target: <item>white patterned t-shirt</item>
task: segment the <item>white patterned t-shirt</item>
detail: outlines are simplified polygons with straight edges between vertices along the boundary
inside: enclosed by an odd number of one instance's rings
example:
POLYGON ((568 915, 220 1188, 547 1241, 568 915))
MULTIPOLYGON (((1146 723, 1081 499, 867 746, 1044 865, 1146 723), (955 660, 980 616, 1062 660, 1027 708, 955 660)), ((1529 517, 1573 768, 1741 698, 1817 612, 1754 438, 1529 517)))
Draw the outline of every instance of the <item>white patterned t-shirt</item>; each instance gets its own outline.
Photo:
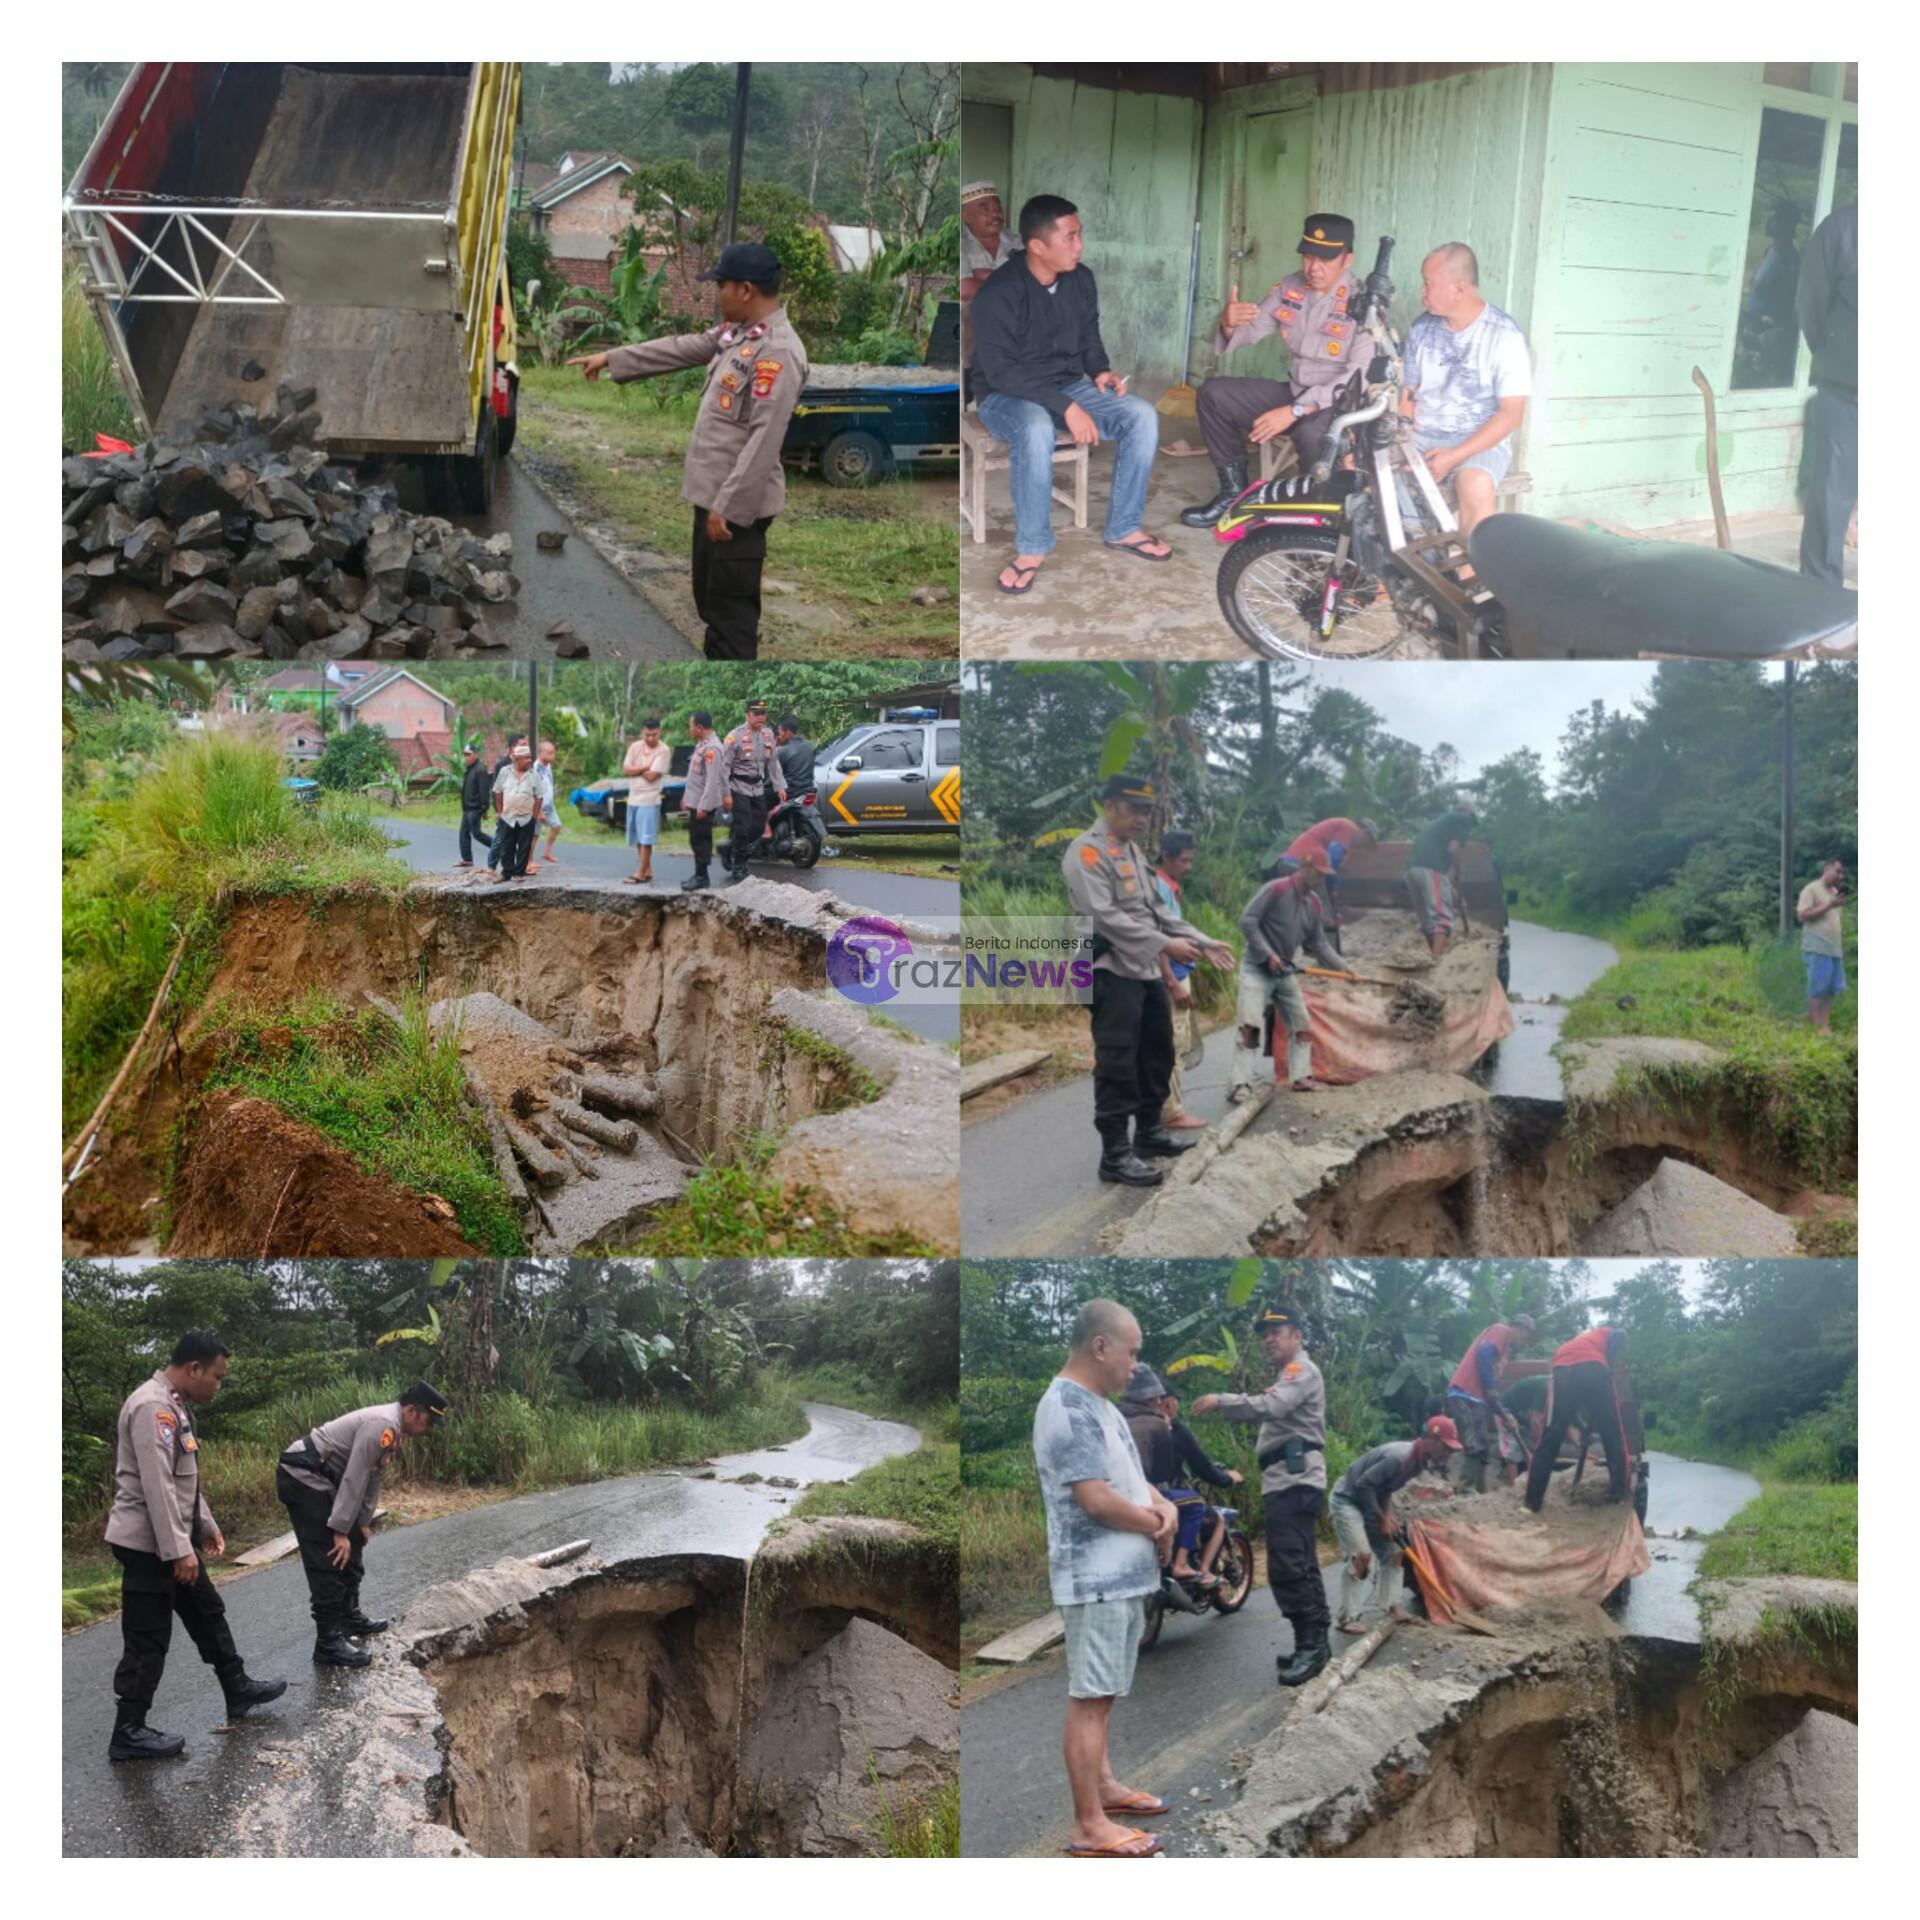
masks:
POLYGON ((1159 1583, 1158 1556, 1150 1535, 1099 1525, 1077 1504, 1072 1485, 1085 1480, 1104 1480, 1123 1498, 1147 1508, 1153 1501, 1133 1438, 1116 1404, 1063 1377, 1055 1377, 1035 1410, 1034 1451, 1047 1519, 1052 1598, 1057 1606, 1138 1597, 1154 1591, 1159 1583))
POLYGON ((1422 314, 1409 327, 1403 354, 1404 383, 1415 390, 1414 423, 1417 432, 1451 443, 1467 437, 1491 419, 1500 400, 1527 397, 1531 391, 1531 363, 1525 337, 1517 322, 1489 302, 1470 325, 1456 333, 1440 315, 1422 314))

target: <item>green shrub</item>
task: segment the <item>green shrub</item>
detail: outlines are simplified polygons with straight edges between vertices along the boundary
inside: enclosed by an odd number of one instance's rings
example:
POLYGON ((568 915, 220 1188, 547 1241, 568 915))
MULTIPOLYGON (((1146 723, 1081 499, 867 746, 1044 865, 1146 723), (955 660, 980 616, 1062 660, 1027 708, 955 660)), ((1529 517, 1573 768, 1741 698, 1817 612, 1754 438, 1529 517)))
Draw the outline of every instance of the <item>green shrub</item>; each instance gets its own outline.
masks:
POLYGON ((82 275, 76 268, 64 276, 62 290, 62 445, 75 452, 91 451, 99 433, 130 441, 136 434, 133 412, 113 358, 84 293, 82 275))

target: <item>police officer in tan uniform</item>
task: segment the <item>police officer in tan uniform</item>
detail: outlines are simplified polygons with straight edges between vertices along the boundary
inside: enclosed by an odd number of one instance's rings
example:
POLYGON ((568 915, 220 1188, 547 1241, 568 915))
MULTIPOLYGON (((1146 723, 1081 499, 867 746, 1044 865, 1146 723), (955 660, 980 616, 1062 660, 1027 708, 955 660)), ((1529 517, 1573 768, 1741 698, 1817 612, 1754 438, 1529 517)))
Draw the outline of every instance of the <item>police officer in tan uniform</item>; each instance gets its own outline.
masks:
POLYGON ((282 1453, 276 1475, 276 1493, 289 1512, 308 1584, 316 1632, 315 1665, 359 1668, 369 1665, 372 1657, 354 1641, 387 1630, 388 1620, 368 1617, 361 1610, 362 1555, 377 1507, 382 1471, 396 1456, 402 1438, 426 1435, 445 1415, 449 1403, 430 1385, 417 1381, 394 1402, 360 1409, 318 1426, 282 1453))
POLYGON ((709 870, 712 854, 715 817, 724 810, 729 793, 721 764, 722 743, 713 730, 710 712, 699 710, 690 715, 689 729, 694 743, 682 796, 682 812, 687 816, 690 849, 695 865, 694 874, 682 883, 682 891, 704 890, 710 886, 709 870))
POLYGON ((1277 1604, 1293 1631, 1293 1653, 1276 1657, 1278 1684, 1290 1687, 1302 1685, 1328 1664, 1330 1611, 1316 1553, 1316 1526, 1327 1499, 1325 1382, 1320 1371, 1304 1350, 1304 1327, 1291 1309, 1271 1306, 1258 1316, 1254 1325, 1277 1378, 1260 1394, 1207 1394, 1194 1401, 1191 1411, 1197 1417, 1215 1414, 1230 1421, 1259 1423, 1256 1436, 1269 1582, 1277 1604))
POLYGON ((1160 960, 1192 964, 1204 954, 1222 968, 1234 965, 1233 953, 1172 911, 1153 884, 1153 867, 1136 842, 1150 826, 1154 794, 1150 781, 1117 773, 1101 789, 1101 821, 1069 843, 1061 863, 1071 911, 1091 922, 1094 939, 1091 1016, 1094 1051, 1094 1120, 1103 1145, 1098 1174, 1107 1183, 1157 1187, 1165 1175, 1148 1160, 1177 1156, 1196 1143, 1176 1139, 1162 1123, 1175 1059, 1171 999, 1160 960))
POLYGON ((606 372, 618 383, 705 364, 709 371, 684 463, 683 498, 693 507, 692 586, 695 604, 706 627, 705 654, 710 659, 756 659, 768 528, 785 500, 781 449, 790 417, 810 369, 806 351, 777 296, 782 270, 774 253, 762 244, 742 242, 729 245, 701 279, 717 282, 722 324, 703 333, 672 337, 573 359, 589 381, 606 372))
POLYGON ((1358 334, 1348 310, 1364 284, 1353 270, 1353 221, 1343 216, 1311 214, 1299 243, 1301 270, 1286 277, 1260 303, 1240 299, 1237 286, 1219 318, 1215 350, 1223 357, 1280 332, 1290 360, 1287 381, 1215 374, 1199 388, 1197 407, 1202 434, 1221 483, 1214 499, 1181 514, 1184 525, 1212 527, 1248 483, 1245 447, 1250 436, 1259 445, 1283 432, 1290 435, 1302 469, 1316 457, 1334 416, 1336 391, 1350 377, 1358 334))
POLYGON ((122 1658, 115 1672, 117 1711, 108 1757, 113 1761, 168 1758, 185 1753, 185 1738, 147 1727, 146 1716, 163 1673, 175 1614, 221 1683, 230 1720, 285 1693, 286 1681, 259 1681, 248 1676, 229 1629, 224 1602, 205 1569, 205 1558, 219 1558, 226 1546, 199 1484, 199 1441, 193 1408, 212 1403, 228 1370, 229 1349, 209 1330, 193 1330, 178 1338, 168 1364, 135 1389, 120 1408, 116 1432, 114 1497, 104 1536, 122 1568, 122 1658))
POLYGON ((725 736, 721 753, 721 771, 726 784, 725 807, 731 824, 722 864, 727 868, 727 886, 747 878, 747 863, 763 830, 770 807, 769 786, 776 797, 786 798, 787 785, 774 731, 768 726, 766 702, 755 699, 747 705, 745 723, 725 736))

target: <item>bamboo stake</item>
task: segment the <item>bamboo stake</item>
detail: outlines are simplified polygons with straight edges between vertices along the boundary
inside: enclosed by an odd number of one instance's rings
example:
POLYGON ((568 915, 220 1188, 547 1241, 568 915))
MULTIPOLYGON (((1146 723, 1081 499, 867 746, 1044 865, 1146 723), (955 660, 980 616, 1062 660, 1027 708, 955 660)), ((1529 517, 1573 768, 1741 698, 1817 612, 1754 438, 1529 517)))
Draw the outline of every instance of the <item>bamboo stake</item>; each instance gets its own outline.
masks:
POLYGON ((188 936, 182 934, 142 1026, 107 1091, 76 1139, 63 1155, 62 1171, 65 1175, 76 1159, 92 1141, 118 1094, 153 1027, 183 958, 188 936))

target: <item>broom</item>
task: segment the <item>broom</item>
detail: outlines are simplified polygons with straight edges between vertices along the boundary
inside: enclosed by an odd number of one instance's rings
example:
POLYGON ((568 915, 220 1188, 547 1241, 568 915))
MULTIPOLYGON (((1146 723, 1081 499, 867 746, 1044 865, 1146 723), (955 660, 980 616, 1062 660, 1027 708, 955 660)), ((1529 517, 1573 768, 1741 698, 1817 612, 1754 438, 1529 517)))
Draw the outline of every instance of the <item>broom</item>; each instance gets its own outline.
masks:
POLYGON ((1197 417, 1197 395, 1190 381, 1191 342, 1193 327, 1193 308, 1197 290, 1197 276, 1201 231, 1200 223, 1196 220, 1193 231, 1188 289, 1186 336, 1183 352, 1183 381, 1162 394, 1157 403, 1157 411, 1167 416, 1197 417))

